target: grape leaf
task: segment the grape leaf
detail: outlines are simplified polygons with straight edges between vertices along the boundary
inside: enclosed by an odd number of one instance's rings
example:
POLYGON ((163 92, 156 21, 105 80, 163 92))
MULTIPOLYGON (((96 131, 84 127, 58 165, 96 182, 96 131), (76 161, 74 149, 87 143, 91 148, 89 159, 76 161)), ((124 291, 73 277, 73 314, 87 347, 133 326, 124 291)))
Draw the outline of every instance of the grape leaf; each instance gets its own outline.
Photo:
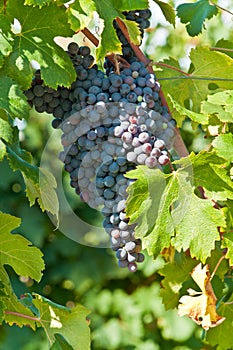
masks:
POLYGON ((224 162, 224 158, 220 158, 213 152, 208 152, 202 151, 196 156, 192 154, 190 158, 192 161, 193 166, 194 182, 195 185, 205 187, 207 197, 216 200, 220 200, 233 199, 233 184, 228 175, 226 170, 221 166, 224 162), (203 172, 203 166, 206 169, 203 172))
POLYGON ((168 4, 162 1, 158 0, 154 0, 154 1, 160 8, 163 14, 167 21, 173 25, 175 28, 175 12, 173 8, 168 4))
POLYGON ((20 23, 22 28, 20 33, 15 36, 13 53, 5 60, 5 68, 9 76, 13 77, 25 90, 30 87, 33 73, 30 63, 31 60, 35 60, 41 65, 41 74, 44 84, 56 89, 59 84, 68 87, 75 79, 76 74, 70 59, 62 48, 55 44, 54 37, 59 36, 72 36, 73 32, 67 25, 68 18, 65 7, 59 7, 54 3, 40 9, 37 7, 25 6, 23 0, 9 0, 7 3, 7 13, 10 18, 16 18, 20 23))
POLYGON ((224 233, 222 241, 222 248, 227 248, 226 258, 229 259, 230 264, 232 267, 233 263, 233 232, 227 232, 225 233, 224 233))
POLYGON ((189 295, 184 295, 180 298, 178 308, 178 315, 182 316, 186 315, 191 318, 194 322, 203 327, 203 329, 208 330, 221 324, 224 322, 225 318, 217 314, 216 309, 216 305, 217 299, 212 286, 211 281, 211 275, 209 271, 209 265, 202 266, 201 262, 191 271, 191 276, 196 283, 199 288, 200 288, 201 292, 190 288, 187 291, 189 295))
POLYGON ((8 214, 0 213, 0 224, 1 222, 0 231, 0 260, 2 265, 6 264, 11 266, 19 276, 20 275, 27 276, 39 282, 42 276, 42 272, 41 272, 44 268, 44 263, 42 259, 42 254, 38 248, 32 247, 29 241, 23 237, 17 234, 11 234, 10 231, 15 228, 19 226, 20 222, 21 222, 19 218, 16 218, 8 214))
POLYGON ((128 189, 129 194, 126 211, 127 215, 130 216, 130 223, 138 223, 135 230, 136 238, 142 238, 143 248, 146 248, 149 254, 155 257, 165 248, 172 244, 178 251, 190 249, 191 256, 199 259, 204 262, 214 247, 215 241, 219 239, 218 226, 225 226, 224 214, 213 208, 212 201, 199 199, 193 192, 194 191, 192 169, 189 162, 186 168, 180 168, 167 176, 168 183, 166 184, 164 176, 159 170, 144 169, 144 167, 139 167, 135 170, 127 174, 126 176, 137 180, 128 189))
POLYGON ((218 309, 218 313, 222 315, 222 316, 226 318, 224 322, 220 325, 217 327, 213 329, 211 329, 207 332, 206 339, 210 345, 214 346, 213 347, 217 346, 215 350, 224 350, 231 349, 232 347, 232 339, 230 335, 232 331, 232 325, 233 303, 233 296, 231 296, 231 298, 227 301, 231 304, 221 303, 218 309))
POLYGON ((225 231, 222 236, 222 243, 221 248, 227 248, 226 254, 226 258, 229 259, 229 263, 232 267, 233 263, 233 202, 229 200, 226 203, 226 207, 223 208, 224 212, 226 217, 227 227, 225 231))
POLYGON ((39 168, 39 174, 40 178, 39 182, 35 182, 29 177, 24 176, 24 180, 26 187, 26 194, 30 203, 30 205, 34 205, 36 200, 37 200, 40 207, 42 211, 46 210, 58 217, 59 204, 57 196, 55 189, 56 189, 56 181, 52 174, 42 168, 39 168))
POLYGON ((136 231, 138 237, 144 237, 147 233, 151 231, 155 224, 155 222, 158 216, 160 201, 161 203, 161 198, 166 187, 165 175, 158 169, 154 170, 141 166, 138 166, 136 170, 131 171, 125 175, 132 179, 138 179, 130 185, 128 189, 129 195, 127 201, 126 213, 130 218, 130 223, 134 223, 137 222, 137 226, 136 231), (154 213, 151 216, 151 210, 154 213), (156 193, 156 196, 153 194, 156 193))
MULTIPOLYGON (((196 49, 192 49, 190 55, 192 71, 188 76, 183 74, 183 73, 173 69, 163 67, 162 72, 161 69, 155 72, 159 81, 161 77, 163 91, 166 95, 170 94, 177 103, 185 107, 185 102, 191 100, 192 110, 198 113, 200 110, 201 102, 205 100, 207 96, 213 93, 210 83, 212 78, 218 79, 215 82, 218 88, 227 89, 233 89, 233 80, 228 77, 233 77, 233 60, 228 56, 219 52, 210 51, 207 47, 197 47, 196 49)), ((180 70, 180 67, 177 61, 173 59, 162 61, 166 64, 180 70)))
POLYGON ((202 28, 206 19, 210 19, 211 18, 218 13, 218 9, 216 5, 211 5, 208 0, 200 0, 193 3, 184 3, 178 6, 177 9, 177 14, 181 21, 181 23, 187 24, 186 27, 187 31, 190 36, 195 36, 202 32, 202 28))
POLYGON ((231 162, 233 162, 233 134, 229 133, 230 134, 223 134, 216 137, 212 143, 213 146, 215 150, 219 157, 222 157, 231 162))
POLYGON ((192 193, 192 197, 188 206, 188 209, 180 223, 177 224, 175 229, 176 231, 176 236, 172 240, 172 245, 180 252, 183 248, 183 251, 190 250, 190 254, 192 258, 196 258, 204 263, 209 255, 210 257, 211 250, 214 249, 215 241, 220 239, 218 228, 220 226, 225 227, 225 221, 223 213, 221 211, 214 208, 211 201, 206 199, 204 200, 199 198, 192 193))
POLYGON ((6 147, 4 143, 0 140, 0 160, 1 162, 6 154, 6 147))
POLYGON ((4 111, 8 113, 14 118, 14 117, 18 117, 20 119, 25 118, 26 120, 30 108, 26 98, 22 91, 15 81, 13 80, 9 77, 5 75, 0 71, 0 78, 1 82, 0 87, 0 111, 4 111))
POLYGON ((224 53, 232 58, 233 58, 233 43, 230 41, 222 39, 221 39, 215 44, 215 48, 223 49, 224 50, 219 50, 224 53))
POLYGON ((128 20, 123 19, 124 24, 125 24, 129 34, 132 42, 136 45, 140 45, 141 41, 141 33, 139 27, 139 26, 136 22, 128 20))
POLYGON ((20 327, 25 326, 30 326, 35 331, 35 320, 33 320, 33 314, 30 310, 20 303, 17 297, 13 291, 10 282, 9 278, 3 266, 0 266, 0 279, 4 285, 5 295, 0 295, 0 302, 2 305, 2 312, 4 312, 4 320, 10 325, 16 324, 20 327))
POLYGON ((50 350, 74 350, 74 348, 68 344, 66 340, 59 334, 54 334, 56 341, 53 345, 50 350))
POLYGON ((33 303, 35 307, 39 310, 40 316, 37 322, 37 326, 43 328, 49 340, 50 346, 56 341, 55 334, 59 334, 63 336, 70 345, 75 349, 86 350, 90 350, 90 331, 87 322, 86 318, 89 313, 87 309, 80 305, 78 305, 72 309, 66 308, 54 303, 43 297, 37 294, 33 293, 33 303))
POLYGON ((0 21, 1 25, 0 36, 0 68, 2 67, 4 62, 4 58, 10 54, 12 50, 13 41, 11 29, 11 24, 8 18, 4 15, 0 14, 0 21))
POLYGON ((17 234, 10 234, 11 231, 19 226, 21 222, 19 218, 6 214, 0 212, 0 259, 1 263, 0 268, 0 280, 4 287, 4 293, 0 293, 0 304, 2 308, 2 312, 4 311, 4 320, 11 325, 16 324, 20 327, 28 325, 33 329, 35 329, 35 320, 33 320, 33 314, 30 310, 20 303, 17 297, 14 293, 12 289, 8 275, 3 265, 9 265, 20 275, 29 276, 37 281, 41 279, 42 274, 41 272, 44 268, 44 263, 42 259, 42 253, 36 247, 32 247, 30 242, 23 237, 17 234))
POLYGON ((233 122, 233 91, 231 90, 224 90, 226 91, 219 92, 215 94, 208 96, 207 101, 202 102, 201 108, 202 112, 210 115, 212 114, 217 116, 219 120, 225 123, 226 122, 233 122))
POLYGON ((186 173, 181 169, 167 176, 158 170, 147 169, 144 167, 138 167, 136 171, 132 171, 127 174, 127 177, 137 179, 129 188, 129 196, 127 202, 126 214, 130 216, 130 223, 136 222, 137 224, 135 231, 137 237, 142 238, 143 247, 147 249, 149 254, 152 254, 156 257, 162 249, 169 247, 172 235, 174 234, 174 229, 177 223, 184 214, 187 209, 187 204, 189 200, 191 184, 187 180, 188 172, 186 173), (176 201, 176 212, 171 209, 176 201), (168 182, 166 185, 165 177, 168 177, 168 182))
POLYGON ((41 8, 46 5, 50 4, 53 1, 51 0, 25 0, 24 3, 26 5, 39 6, 39 8, 41 8))
POLYGON ((140 10, 147 9, 149 6, 148 0, 138 0, 134 1, 130 0, 118 0, 115 5, 115 6, 118 10, 123 11, 140 10))
POLYGON ((13 171, 20 170, 27 178, 31 178, 34 183, 39 183, 39 171, 37 167, 32 164, 32 157, 30 153, 22 149, 21 148, 19 144, 18 137, 18 133, 16 129, 14 129, 14 134, 12 144, 8 145, 7 146, 7 153, 8 153, 7 157, 10 165, 13 171))
MULTIPOLYGON (((174 108, 179 114, 182 118, 181 122, 187 117, 188 117, 195 122, 196 122, 203 125, 208 124, 208 119, 209 119, 207 114, 203 114, 194 112, 182 106, 174 100, 170 94, 168 94, 169 99, 170 99, 172 104, 174 108)), ((181 124, 180 122, 179 124, 181 124)))
POLYGON ((75 31, 81 30, 88 26, 92 18, 93 14, 96 9, 94 2, 91 0, 88 1, 84 0, 80 0, 79 2, 75 2, 69 5, 68 11, 69 21, 70 25, 71 23, 71 29, 75 31))
POLYGON ((13 131, 9 123, 6 121, 0 118, 0 138, 6 141, 6 142, 10 142, 11 144, 13 137, 13 131))
POLYGON ((171 263, 167 263, 159 272, 160 275, 164 276, 164 279, 162 281, 161 298, 162 296, 164 307, 165 305, 166 310, 171 309, 177 307, 179 300, 180 296, 179 292, 182 286, 185 281, 190 279, 190 272, 196 264, 196 261, 187 256, 180 254, 175 254, 175 260, 171 263))
POLYGON ((32 158, 30 153, 20 148, 17 138, 17 135, 15 135, 13 144, 7 147, 7 157, 10 165, 13 171, 20 170, 23 176, 26 187, 26 194, 28 198, 31 206, 33 205, 37 199, 39 205, 42 211, 47 210, 58 217, 59 204, 56 192, 56 181, 51 173, 42 168, 38 168, 38 167, 32 164, 32 158))
POLYGON ((114 28, 113 27, 113 20, 117 17, 122 17, 122 13, 115 8, 115 2, 112 0, 104 0, 100 3, 98 0, 94 0, 98 14, 104 21, 104 27, 103 31, 101 35, 99 46, 97 49, 96 56, 97 61, 104 59, 107 53, 114 52, 120 54, 122 53, 121 44, 119 41, 114 28))

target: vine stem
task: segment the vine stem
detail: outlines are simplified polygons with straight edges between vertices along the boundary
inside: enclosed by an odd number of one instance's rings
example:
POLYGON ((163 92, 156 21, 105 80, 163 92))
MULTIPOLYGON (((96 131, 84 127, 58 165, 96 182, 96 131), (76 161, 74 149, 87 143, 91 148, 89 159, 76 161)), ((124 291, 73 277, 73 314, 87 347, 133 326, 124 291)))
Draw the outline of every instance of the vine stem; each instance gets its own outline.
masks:
POLYGON ((210 279, 211 281, 214 276, 221 263, 225 258, 226 252, 219 260, 214 269, 211 275, 210 279))
MULTIPOLYGON (((133 43, 130 39, 129 34, 125 25, 123 21, 118 17, 117 16, 116 21, 123 34, 129 43, 129 44, 134 52, 138 59, 145 64, 148 68, 149 73, 154 74, 153 68, 152 68, 151 64, 151 60, 147 59, 146 57, 139 47, 133 43)), ((175 134, 174 147, 180 157, 185 157, 189 155, 189 153, 182 139, 179 131, 178 128, 175 128, 175 134)), ((92 34, 88 28, 84 28, 81 32, 97 47, 99 44, 99 40, 92 34)), ((160 97, 162 102, 168 109, 170 111, 164 95, 162 89, 160 91, 160 97)), ((112 61, 112 57, 110 54, 109 58, 114 64, 114 56, 113 59, 112 61)))
POLYGON ((88 28, 84 28, 83 30, 80 31, 93 43, 96 47, 99 45, 99 40, 92 34, 88 28))

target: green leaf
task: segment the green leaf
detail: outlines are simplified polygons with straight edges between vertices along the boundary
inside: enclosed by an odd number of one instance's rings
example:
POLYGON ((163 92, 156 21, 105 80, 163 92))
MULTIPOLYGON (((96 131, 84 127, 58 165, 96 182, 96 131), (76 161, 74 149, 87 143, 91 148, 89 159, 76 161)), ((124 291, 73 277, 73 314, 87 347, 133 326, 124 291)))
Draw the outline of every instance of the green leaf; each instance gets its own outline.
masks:
POLYGON ((34 182, 31 177, 24 176, 24 180, 26 187, 26 194, 30 203, 30 205, 34 205, 36 200, 37 200, 40 207, 42 211, 46 210, 57 217, 58 217, 59 204, 55 189, 56 189, 56 181, 52 174, 42 168, 39 168, 39 178, 40 176, 39 182, 34 182))
POLYGON ((218 228, 220 226, 224 227, 225 225, 224 215, 221 211, 214 208, 211 201, 206 199, 199 199, 196 195, 192 194, 187 210, 181 222, 176 225, 176 236, 172 240, 172 245, 180 252, 181 250, 185 251, 188 249, 190 250, 190 254, 192 258, 196 258, 204 263, 211 252, 215 245, 215 241, 220 239, 218 228))
POLYGON ((40 313, 40 317, 37 322, 37 326, 41 327, 42 326, 47 336, 51 347, 56 340, 55 334, 59 334, 64 337, 70 346, 75 349, 86 350, 90 350, 90 331, 87 322, 86 318, 89 313, 87 309, 80 305, 78 305, 72 309, 65 308, 57 304, 53 303, 47 299, 37 294, 33 293, 33 302, 34 306, 38 309, 40 313))
POLYGON ((35 331, 35 321, 33 318, 33 314, 30 310, 20 303, 17 297, 14 293, 11 286, 9 278, 4 267, 0 264, 0 279, 4 285, 6 293, 6 295, 0 297, 0 302, 2 305, 4 313, 4 321, 10 325, 16 324, 18 327, 29 326, 35 331))
POLYGON ((212 328, 207 332, 206 339, 210 345, 214 346, 213 347, 217 346, 215 350, 222 350, 231 349, 232 347, 232 339, 230 335, 232 331, 232 325, 233 303, 233 296, 231 296, 231 298, 227 301, 232 304, 221 303, 218 309, 218 314, 226 318, 223 323, 219 325, 215 328, 212 328))
POLYGON ((5 61, 5 68, 9 76, 13 77, 25 90, 30 88, 33 72, 30 66, 30 61, 35 60, 41 65, 41 74, 44 84, 56 89, 58 85, 69 87, 71 83, 75 80, 76 74, 70 59, 66 53, 62 48, 55 44, 54 38, 58 36, 72 36, 73 32, 67 24, 68 18, 65 7, 59 7, 54 3, 40 9, 37 7, 25 6, 23 0, 9 0, 7 4, 7 13, 12 19, 15 18, 20 22, 22 28, 20 33, 15 36, 14 51, 5 61))
POLYGON ((15 228, 19 226, 21 220, 8 214, 0 213, 0 221, 1 225, 0 230, 0 260, 2 265, 6 264, 11 266, 15 271, 19 275, 27 276, 39 282, 42 276, 42 272, 41 272, 44 268, 44 264, 41 251, 37 247, 32 247, 29 241, 23 237, 17 234, 11 234, 10 231, 15 228))
POLYGON ((131 40, 135 45, 140 45, 141 41, 141 33, 139 27, 139 26, 136 22, 128 20, 124 20, 124 19, 122 20, 126 26, 127 29, 131 40))
POLYGON ((25 118, 26 120, 30 108, 26 98, 22 91, 16 82, 9 77, 5 75, 0 71, 0 78, 1 82, 0 87, 0 111, 3 110, 8 113, 9 113, 12 118, 17 117, 20 119, 25 118))
POLYGON ((120 54, 122 53, 121 43, 120 43, 115 31, 113 27, 113 20, 117 17, 122 17, 121 12, 116 9, 114 0, 105 0, 101 1, 101 4, 98 0, 94 0, 96 8, 99 15, 104 21, 104 27, 96 53, 96 57, 97 61, 104 59, 107 53, 111 53, 114 52, 120 54))
POLYGON ((218 50, 225 54, 231 57, 232 59, 233 57, 233 43, 230 41, 222 39, 221 39, 215 44, 215 48, 224 49, 222 50, 218 50))
POLYGON ((70 25, 71 23, 71 29, 75 31, 81 30, 88 26, 93 16, 94 12, 96 9, 94 2, 91 0, 85 1, 87 0, 80 0, 79 2, 75 2, 69 5, 68 11, 69 21, 70 25))
POLYGON ((174 100, 170 94, 168 94, 168 96, 171 101, 173 106, 178 113, 183 117, 182 120, 183 120, 187 117, 188 117, 193 121, 203 125, 208 124, 208 115, 206 114, 197 113, 189 110, 189 109, 186 108, 181 106, 181 105, 174 100))
POLYGON ((1 162, 6 154, 6 147, 4 143, 0 140, 0 160, 1 162))
POLYGON ((163 300, 163 303, 166 309, 166 310, 171 309, 177 307, 180 298, 180 294, 179 292, 182 286, 185 281, 190 279, 190 273, 194 267, 197 263, 196 261, 182 254, 176 254, 173 263, 167 263, 159 272, 160 275, 164 276, 164 278, 161 283, 162 283, 161 296, 163 300))
POLYGON ((137 179, 129 188, 129 196, 127 202, 126 214, 130 216, 130 223, 137 223, 135 231, 137 238, 142 238, 143 248, 147 249, 149 254, 155 257, 165 248, 171 244, 171 238, 174 233, 174 229, 177 223, 185 212, 190 192, 191 186, 187 180, 188 173, 183 173, 182 169, 165 176, 160 170, 152 170, 142 166, 127 174, 127 177, 137 179), (176 211, 173 216, 172 208, 176 202, 176 211), (165 180, 166 176, 168 179, 168 184, 165 180))
POLYGON ((212 95, 208 96, 208 99, 202 103, 201 108, 202 112, 207 114, 210 115, 216 115, 220 121, 224 123, 227 122, 233 122, 233 91, 231 90, 224 90, 226 91, 219 92, 212 95))
POLYGON ((173 8, 168 4, 162 1, 158 0, 154 0, 154 1, 160 8, 163 14, 167 21, 173 25, 175 28, 175 12, 173 8))
POLYGON ((52 174, 47 171, 32 164, 32 158, 30 153, 20 148, 16 133, 14 139, 14 143, 6 148, 7 150, 7 156, 9 163, 11 167, 14 171, 20 170, 23 176, 26 187, 26 194, 28 198, 31 206, 37 200, 40 207, 42 211, 47 210, 58 217, 59 204, 56 192, 56 181, 52 174))
POLYGON ((42 211, 46 210, 55 215, 58 216, 59 204, 56 192, 55 190, 57 186, 56 181, 53 175, 43 168, 39 168, 39 183, 34 183, 31 178, 23 177, 26 185, 26 193, 30 203, 30 205, 34 205, 36 198, 39 204, 42 211))
POLYGON ((186 3, 182 4, 177 7, 177 14, 181 21, 181 23, 187 24, 186 27, 187 31, 190 36, 195 36, 202 32, 202 28, 206 19, 210 19, 211 18, 218 13, 218 9, 216 5, 211 5, 208 0, 200 0, 193 3, 186 3))
POLYGON ((230 134, 223 134, 216 137, 212 143, 213 146, 215 150, 219 157, 222 157, 231 162, 233 162, 233 134, 229 133, 230 134))
POLYGON ((190 158, 192 162, 193 169, 194 181, 195 186, 202 186, 205 190, 207 197, 214 200, 220 200, 233 199, 233 183, 228 176, 227 171, 223 168, 222 164, 224 164, 224 159, 219 157, 213 152, 208 152, 202 151, 197 155, 191 154, 190 158), (205 171, 202 170, 205 169, 205 171))
POLYGON ((221 248, 227 248, 226 257, 227 258, 229 259, 229 262, 232 267, 233 263, 233 202, 229 200, 228 200, 225 207, 223 209, 226 217, 227 227, 225 231, 222 236, 222 243, 221 248))
POLYGON ((55 334, 54 336, 55 336, 56 341, 53 345, 50 350, 74 350, 74 348, 68 344, 66 340, 59 334, 55 334))
POLYGON ((11 144, 13 137, 13 130, 8 122, 0 118, 0 139, 2 139, 7 142, 10 142, 11 144))
MULTIPOLYGON (((192 109, 195 112, 199 113, 200 111, 201 102, 205 100, 207 96, 212 94, 211 86, 212 78, 216 80, 213 81, 219 89, 233 89, 233 81, 231 77, 233 76, 233 60, 228 56, 219 52, 210 51, 207 47, 199 47, 195 49, 192 49, 190 55, 192 71, 188 76, 179 71, 169 68, 163 67, 163 70, 156 71, 157 79, 161 79, 163 91, 167 97, 169 93, 177 103, 184 107, 187 101, 191 101, 192 109)), ((181 69, 177 61, 173 59, 164 60, 164 63, 176 69, 181 69)))
POLYGON ((10 165, 13 171, 20 170, 26 177, 31 179, 35 183, 39 183, 39 171, 37 167, 31 164, 32 162, 32 157, 30 153, 20 148, 19 142, 17 138, 17 132, 15 128, 14 140, 12 144, 11 145, 7 145, 7 153, 8 153, 7 157, 10 165))
POLYGON ((135 1, 129 0, 118 0, 115 5, 115 7, 119 10, 123 12, 123 11, 140 10, 147 9, 149 6, 148 0, 133 0, 135 1))
POLYGON ((233 232, 228 232, 230 233, 224 233, 222 241, 222 248, 227 248, 226 258, 229 259, 230 264, 232 267, 233 263, 233 232))
POLYGON ((0 32, 0 68, 2 67, 4 62, 4 58, 9 55, 12 51, 12 47, 13 41, 11 29, 11 24, 8 18, 4 15, 0 14, 0 21, 1 25, 0 32))
POLYGON ((24 5, 35 6, 39 6, 39 8, 41 8, 46 5, 50 4, 53 0, 25 0, 24 3, 24 5))
MULTIPOLYGON (((159 207, 163 193, 166 187, 166 183, 165 176, 159 169, 152 170, 142 166, 138 166, 136 170, 130 171, 126 176, 132 179, 138 179, 130 185, 128 189, 129 195, 127 201, 126 213, 130 218, 130 223, 137 223, 136 231, 137 237, 143 237, 152 230, 158 217, 159 207), (153 212, 153 215, 150 214, 153 212)), ((144 245, 144 239, 143 242, 144 245)))

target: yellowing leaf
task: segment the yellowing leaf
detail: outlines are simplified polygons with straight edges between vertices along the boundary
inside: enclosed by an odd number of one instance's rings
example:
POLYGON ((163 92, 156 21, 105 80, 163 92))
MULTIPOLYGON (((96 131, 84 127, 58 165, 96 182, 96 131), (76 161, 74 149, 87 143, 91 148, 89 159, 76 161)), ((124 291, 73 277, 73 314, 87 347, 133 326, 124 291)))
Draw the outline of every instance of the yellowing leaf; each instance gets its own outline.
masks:
POLYGON ((225 320, 225 317, 219 316, 216 311, 216 303, 217 299, 214 293, 211 283, 211 276, 209 270, 209 266, 205 265, 202 269, 202 265, 200 262, 193 270, 191 274, 192 277, 202 291, 196 291, 190 288, 188 290, 189 295, 182 296, 179 301, 180 303, 178 307, 178 315, 181 316, 187 315, 189 317, 196 323, 202 326, 206 331, 210 328, 215 327, 220 324, 225 320))

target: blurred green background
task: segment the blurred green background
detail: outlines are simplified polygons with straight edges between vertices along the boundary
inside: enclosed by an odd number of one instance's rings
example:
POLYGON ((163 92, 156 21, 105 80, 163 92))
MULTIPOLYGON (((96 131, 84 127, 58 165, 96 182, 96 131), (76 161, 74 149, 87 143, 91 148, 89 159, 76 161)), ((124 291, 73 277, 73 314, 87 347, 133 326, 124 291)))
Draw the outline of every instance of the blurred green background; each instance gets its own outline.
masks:
MULTIPOLYGON (((163 266, 163 262, 160 258, 155 261, 148 257, 135 274, 130 273, 118 268, 114 255, 110 249, 104 249, 94 248, 79 244, 58 231, 49 219, 46 213, 42 213, 37 205, 30 207, 25 196, 25 189, 22 177, 19 172, 12 172, 5 159, 0 165, 0 210, 22 218, 22 224, 17 231, 27 238, 43 251, 46 267, 43 278, 40 284, 35 283, 31 280, 16 276, 13 270, 8 269, 15 291, 18 296, 26 292, 37 292, 57 303, 71 307, 76 303, 81 303, 91 311, 89 315, 93 350, 182 350, 211 349, 201 343, 202 331, 192 321, 185 317, 179 318, 175 310, 165 311, 160 296, 161 278, 156 272, 163 266)), ((206 23, 206 31, 198 37, 190 38, 186 33, 184 26, 178 23, 175 29, 165 21, 157 6, 153 2, 153 16, 151 22, 152 28, 148 31, 143 43, 143 50, 155 61, 171 56, 179 60, 184 69, 189 66, 188 51, 197 45, 204 45, 213 46, 222 38, 232 40, 232 29, 233 23, 230 16, 224 13, 212 19, 206 23)), ((20 132, 23 147, 32 152, 35 161, 39 166, 42 153, 46 144, 51 140, 51 135, 58 134, 48 143, 51 150, 51 164, 60 147, 59 133, 50 126, 50 116, 38 114, 32 110, 28 123, 23 125, 20 132)), ((0 350, 11 350, 16 348, 20 350, 48 350, 48 345, 44 332, 39 330, 35 333, 28 328, 19 329, 15 326, 11 327, 5 325, 0 328, 0 350)), ((64 174, 64 188, 68 201, 73 209, 82 219, 88 221, 91 217, 91 225, 96 226, 101 226, 101 215, 83 203, 79 199, 69 187, 69 178, 64 174)), ((204 139, 204 133, 198 126, 193 130, 190 121, 185 120, 182 130, 182 136, 190 151, 198 152, 209 144, 208 140, 204 139)), ((225 8, 233 9, 232 1, 219 1, 225 8)), ((74 40, 83 41, 82 37, 78 36, 74 40)), ((175 1, 175 5, 184 2, 175 1)))

